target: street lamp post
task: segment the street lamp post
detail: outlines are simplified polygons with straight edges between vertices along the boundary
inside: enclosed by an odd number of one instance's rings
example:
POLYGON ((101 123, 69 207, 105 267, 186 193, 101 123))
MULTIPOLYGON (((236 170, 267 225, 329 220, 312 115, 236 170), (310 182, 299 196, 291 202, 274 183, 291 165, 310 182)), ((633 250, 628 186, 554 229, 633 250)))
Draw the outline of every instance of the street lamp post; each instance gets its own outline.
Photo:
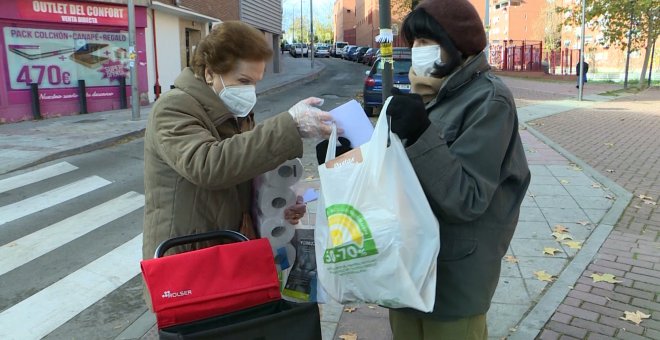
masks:
POLYGON ((311 67, 313 70, 314 66, 314 40, 313 19, 313 0, 310 0, 310 49, 308 49, 311 59, 311 67))
POLYGON ((485 9, 484 24, 487 44, 485 49, 486 57, 489 63, 490 63, 490 56, 489 51, 490 47, 489 34, 489 0, 485 0, 485 9))
POLYGON ((136 34, 135 11, 133 0, 128 0, 128 10, 129 32, 129 52, 130 56, 129 65, 131 81, 131 96, 132 116, 132 120, 140 120, 140 101, 138 88, 139 84, 137 77, 137 67, 136 63, 137 59, 137 55, 135 47, 136 34))
MULTIPOLYGON (((391 62, 387 62, 387 58, 385 57, 383 65, 382 80, 382 84, 383 104, 387 98, 391 95, 391 89, 393 85, 393 73, 392 66, 393 66, 391 62)), ((391 29, 391 15, 390 0, 379 0, 379 14, 381 34, 382 34, 383 30, 387 30, 391 29)), ((382 58, 386 56, 381 49, 382 58)), ((392 60, 392 56, 390 55, 388 60, 392 60)), ((391 50, 391 41, 390 43, 390 52, 391 50)))
POLYGON ((624 89, 628 89, 628 73, 629 69, 630 49, 633 24, 633 14, 634 16, 633 9, 633 0, 632 0, 628 3, 630 3, 630 25, 628 35, 627 49, 626 58, 625 72, 624 77, 624 89))
POLYGON ((584 72, 585 72, 584 68, 585 50, 585 20, 586 0, 582 0, 582 6, 581 39, 581 43, 579 63, 578 85, 579 87, 578 96, 578 100, 581 101, 583 100, 584 76, 584 72))

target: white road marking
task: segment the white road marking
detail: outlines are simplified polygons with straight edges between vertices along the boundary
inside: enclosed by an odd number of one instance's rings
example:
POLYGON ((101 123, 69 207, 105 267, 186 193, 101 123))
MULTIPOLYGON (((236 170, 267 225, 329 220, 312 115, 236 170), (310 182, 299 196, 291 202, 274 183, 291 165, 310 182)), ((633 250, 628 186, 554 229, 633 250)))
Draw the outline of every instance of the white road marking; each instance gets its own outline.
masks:
POLYGON ((9 243, 0 246, 0 276, 29 262, 51 251, 112 221, 143 207, 144 203, 144 196, 135 192, 130 192, 73 216, 9 243))
POLYGON ((46 192, 0 208, 0 226, 4 224, 31 214, 48 208, 76 197, 110 184, 111 182, 100 177, 96 176, 91 176, 86 178, 46 192))
POLYGON ((67 162, 62 162, 32 171, 4 179, 0 181, 0 193, 8 191, 44 180, 78 169, 79 168, 67 162))
POLYGON ((103 256, 17 304, 0 313, 0 339, 39 339, 48 334, 140 273, 140 267, 142 240, 142 233, 136 237, 103 256))

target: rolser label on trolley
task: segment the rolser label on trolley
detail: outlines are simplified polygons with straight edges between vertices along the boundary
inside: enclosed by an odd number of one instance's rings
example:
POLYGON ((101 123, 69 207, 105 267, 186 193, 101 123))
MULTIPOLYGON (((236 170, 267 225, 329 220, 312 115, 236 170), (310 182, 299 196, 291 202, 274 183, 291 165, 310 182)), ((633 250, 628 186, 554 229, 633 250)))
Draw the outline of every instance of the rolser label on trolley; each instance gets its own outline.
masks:
POLYGON ((335 204, 326 208, 326 215, 328 219, 330 238, 332 245, 325 250, 323 259, 325 263, 337 263, 378 254, 378 251, 367 222, 362 213, 352 206, 347 204, 335 204))
POLYGON ((176 292, 172 292, 168 290, 169 291, 165 291, 162 295, 162 298, 174 298, 181 297, 185 296, 192 295, 192 290, 184 290, 176 292))

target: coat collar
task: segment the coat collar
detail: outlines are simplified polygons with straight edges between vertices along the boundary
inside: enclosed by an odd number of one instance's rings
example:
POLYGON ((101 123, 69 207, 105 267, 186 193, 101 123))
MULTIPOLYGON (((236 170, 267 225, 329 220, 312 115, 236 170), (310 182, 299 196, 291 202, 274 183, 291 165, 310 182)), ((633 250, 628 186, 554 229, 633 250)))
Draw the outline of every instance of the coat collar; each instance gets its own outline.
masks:
POLYGON ((459 89, 474 79, 478 78, 485 72, 491 69, 491 68, 487 61, 484 53, 482 52, 475 56, 466 60, 453 74, 449 75, 434 100, 433 100, 427 105, 427 109, 433 106, 444 97, 459 89))
POLYGON ((175 87, 185 92, 197 100, 203 107, 210 120, 216 125, 217 125, 233 117, 232 113, 227 109, 218 96, 203 80, 196 77, 190 68, 185 68, 177 78, 174 83, 175 87))

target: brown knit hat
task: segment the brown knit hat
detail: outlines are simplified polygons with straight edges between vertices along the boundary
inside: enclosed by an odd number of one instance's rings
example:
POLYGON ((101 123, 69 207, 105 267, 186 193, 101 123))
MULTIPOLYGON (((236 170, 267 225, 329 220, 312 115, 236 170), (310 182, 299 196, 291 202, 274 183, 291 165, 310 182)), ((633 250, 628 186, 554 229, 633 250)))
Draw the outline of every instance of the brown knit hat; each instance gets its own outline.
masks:
POLYGON ((467 0, 423 0, 416 8, 422 9, 437 21, 445 30, 456 47, 465 57, 477 54, 483 50, 486 46, 487 41, 483 24, 474 6, 467 0))

